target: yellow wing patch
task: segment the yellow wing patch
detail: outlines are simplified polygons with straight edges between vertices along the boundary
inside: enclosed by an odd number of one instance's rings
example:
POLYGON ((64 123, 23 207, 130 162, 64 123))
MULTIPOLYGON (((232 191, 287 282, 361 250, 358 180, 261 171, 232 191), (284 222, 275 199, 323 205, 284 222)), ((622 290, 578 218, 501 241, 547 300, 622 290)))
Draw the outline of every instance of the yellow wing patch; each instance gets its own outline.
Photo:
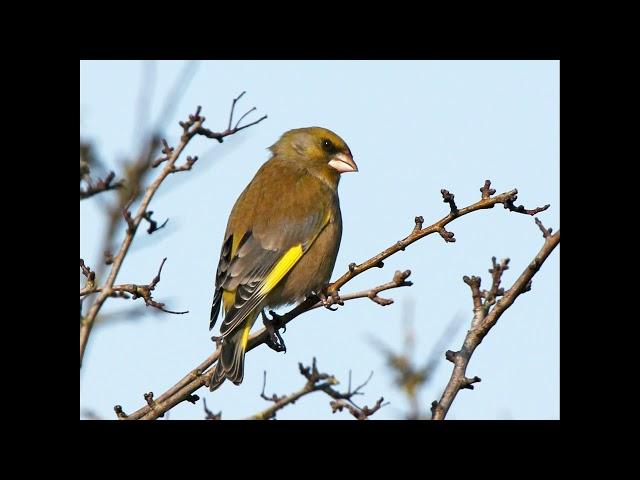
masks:
MULTIPOLYGON (((332 212, 330 210, 325 216, 324 221, 322 226, 309 241, 305 242, 304 246, 300 243, 292 247, 284 254, 267 275, 262 285, 258 291, 253 294, 256 295, 249 304, 253 303, 252 308, 257 304, 258 300, 263 298, 271 291, 275 288, 284 277, 302 257, 305 252, 320 234, 327 224, 331 222, 333 218, 332 212)), ((223 303, 225 315, 234 305, 236 294, 236 289, 232 290, 223 290, 223 303)), ((236 239, 235 235, 232 242, 231 255, 232 259, 237 252, 241 238, 236 239)), ((248 330, 242 334, 244 343, 244 336, 248 334, 248 330)))
MULTIPOLYGON (((236 290, 223 290, 223 294, 222 296, 224 313, 226 314, 233 305, 234 305, 236 290)), ((229 258, 234 258, 237 252, 239 244, 243 236, 239 235, 233 235, 232 243, 229 258)))
POLYGON ((265 295, 273 289, 282 279, 302 256, 304 252, 303 251, 302 244, 298 244, 287 251, 268 274, 263 285, 260 290, 260 295, 265 295))
MULTIPOLYGON (((263 296, 270 292, 282 279, 286 275, 302 256, 304 252, 301 244, 298 244, 287 251, 271 270, 265 279, 263 284, 257 295, 263 296)), ((225 313, 228 313, 229 309, 234 305, 236 289, 228 291, 224 289, 223 294, 223 302, 225 313)), ((248 329, 246 333, 248 336, 248 329)))
POLYGON ((251 323, 247 323, 247 324, 244 328, 241 340, 241 343, 243 350, 246 349, 247 343, 248 343, 249 333, 251 329, 252 325, 251 323))
POLYGON ((234 258, 237 252, 240 241, 245 237, 242 235, 234 235, 233 237, 230 255, 230 258, 234 258))
POLYGON ((229 311, 230 308, 234 305, 236 290, 234 289, 235 290, 226 291, 228 290, 223 290, 223 303, 225 314, 229 311))

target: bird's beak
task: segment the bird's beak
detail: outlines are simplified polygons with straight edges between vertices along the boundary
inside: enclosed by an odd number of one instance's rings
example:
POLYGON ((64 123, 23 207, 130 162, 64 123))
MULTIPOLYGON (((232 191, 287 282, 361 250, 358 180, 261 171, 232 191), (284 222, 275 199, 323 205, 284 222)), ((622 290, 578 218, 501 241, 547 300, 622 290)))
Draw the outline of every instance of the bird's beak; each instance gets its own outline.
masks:
POLYGON ((348 172, 357 172, 358 168, 352 157, 350 155, 343 153, 338 153, 332 157, 332 159, 327 164, 336 170, 341 174, 348 172))

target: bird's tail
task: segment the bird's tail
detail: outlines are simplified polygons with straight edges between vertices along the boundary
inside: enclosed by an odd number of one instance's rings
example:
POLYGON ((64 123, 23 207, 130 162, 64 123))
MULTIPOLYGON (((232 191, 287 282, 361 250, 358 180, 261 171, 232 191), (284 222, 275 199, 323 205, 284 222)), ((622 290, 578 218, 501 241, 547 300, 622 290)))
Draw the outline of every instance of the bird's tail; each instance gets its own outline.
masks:
POLYGON ((238 385, 243 381, 244 373, 244 358, 250 330, 255 320, 247 321, 243 328, 239 329, 236 333, 224 340, 214 374, 210 383, 210 391, 217 390, 226 378, 238 385))

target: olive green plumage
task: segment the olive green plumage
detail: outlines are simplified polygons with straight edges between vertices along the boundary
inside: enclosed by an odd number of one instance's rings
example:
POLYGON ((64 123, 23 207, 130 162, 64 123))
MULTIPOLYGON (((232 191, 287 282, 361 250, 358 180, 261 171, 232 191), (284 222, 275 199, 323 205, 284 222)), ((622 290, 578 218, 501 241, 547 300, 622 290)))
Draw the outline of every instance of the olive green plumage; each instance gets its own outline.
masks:
POLYGON ((342 232, 342 223, 337 189, 341 172, 358 171, 348 146, 338 135, 324 128, 312 127, 288 131, 271 147, 272 157, 263 164, 236 202, 229 217, 217 270, 215 291, 210 320, 210 329, 214 326, 222 305, 223 317, 220 332, 223 338, 222 349, 210 387, 211 391, 218 388, 226 378, 237 384, 242 383, 244 372, 244 356, 250 329, 263 308, 274 308, 302 301, 310 292, 318 292, 329 282, 338 251, 342 232))

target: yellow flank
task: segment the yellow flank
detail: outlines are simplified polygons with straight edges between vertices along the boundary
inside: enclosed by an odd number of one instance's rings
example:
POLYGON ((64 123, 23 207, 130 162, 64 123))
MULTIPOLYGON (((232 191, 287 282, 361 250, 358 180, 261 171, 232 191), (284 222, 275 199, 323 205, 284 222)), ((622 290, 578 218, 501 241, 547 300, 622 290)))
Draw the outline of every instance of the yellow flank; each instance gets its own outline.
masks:
POLYGON ((245 349, 248 341, 250 331, 252 326, 250 322, 244 327, 243 334, 242 333, 241 343, 243 350, 245 349))
POLYGON ((265 295, 271 291, 282 279, 302 256, 303 252, 302 244, 298 244, 288 250, 268 274, 263 285, 260 290, 260 294, 265 295))

